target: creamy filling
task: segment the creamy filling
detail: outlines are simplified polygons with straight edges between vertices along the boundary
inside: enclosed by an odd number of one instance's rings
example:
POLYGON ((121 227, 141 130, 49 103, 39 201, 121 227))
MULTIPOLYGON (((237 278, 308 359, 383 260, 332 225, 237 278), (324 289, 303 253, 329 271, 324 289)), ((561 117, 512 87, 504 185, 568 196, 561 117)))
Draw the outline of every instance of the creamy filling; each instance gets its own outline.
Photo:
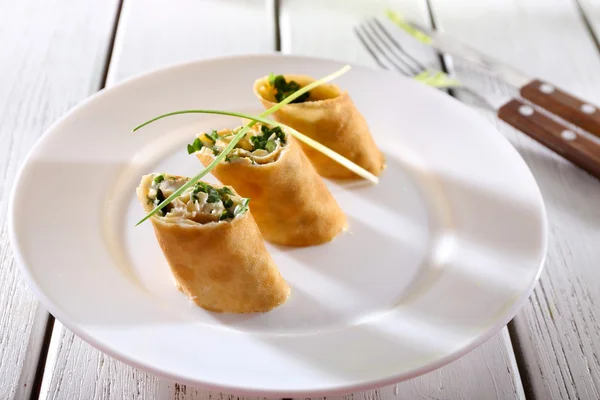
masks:
MULTIPOLYGON (((238 162, 256 164, 266 164, 274 162, 278 159, 286 144, 287 139, 285 133, 279 127, 271 128, 261 124, 256 123, 226 156, 225 162, 238 162)), ((242 127, 242 125, 232 130, 226 129, 218 131, 213 131, 209 133, 204 132, 198 135, 196 139, 192 144, 188 145, 188 150, 189 154, 199 151, 204 154, 215 156, 219 155, 223 150, 227 146, 242 127)))
MULTIPOLYGON (((168 219, 185 219, 202 224, 206 223, 231 220, 247 211, 248 200, 237 195, 227 187, 215 187, 203 182, 197 182, 196 184, 188 188, 181 194, 156 214, 168 219)), ((159 204, 187 182, 187 178, 175 177, 164 174, 155 174, 147 195, 148 202, 155 206, 159 204)))

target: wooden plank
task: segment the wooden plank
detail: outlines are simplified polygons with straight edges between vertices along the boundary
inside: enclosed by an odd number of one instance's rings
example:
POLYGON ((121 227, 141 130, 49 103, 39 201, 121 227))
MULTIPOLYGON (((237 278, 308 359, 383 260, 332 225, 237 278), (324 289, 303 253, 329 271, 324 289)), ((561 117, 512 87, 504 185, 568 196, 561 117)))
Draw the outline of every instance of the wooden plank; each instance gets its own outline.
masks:
POLYGON ((275 51, 274 0, 232 0, 224 2, 217 0, 175 0, 167 2, 156 0, 149 1, 133 0, 125 0, 118 29, 113 58, 110 66, 107 84, 109 85, 146 71, 196 59, 251 53, 270 52, 275 51))
MULTIPOLYGON (((107 86, 145 71, 176 63, 197 59, 253 52, 271 52, 275 50, 274 10, 272 1, 234 0, 225 2, 218 0, 175 0, 167 2, 159 0, 125 0, 118 27, 115 44, 107 81, 107 86)), ((234 399, 229 395, 195 389, 161 379, 126 365, 100 352, 80 339, 57 322, 53 333, 41 395, 42 399, 175 399, 179 400, 234 399)))
POLYGON ((374 390, 357 393, 341 397, 316 398, 311 400, 381 400, 392 399, 396 400, 413 399, 450 399, 454 400, 523 399, 524 395, 516 370, 516 364, 512 354, 510 340, 505 328, 501 333, 490 340, 477 349, 456 361, 448 365, 430 373, 408 381, 374 390))
POLYGON ((114 0, 100 2, 91 0, 70 2, 68 9, 62 0, 27 0, 19 1, 1 0, 0 5, 0 70, 3 74, 0 78, 0 153, 0 382, 0 399, 24 399, 30 397, 42 345, 48 315, 21 278, 9 247, 7 229, 7 205, 15 175, 25 156, 42 132, 71 107, 98 89, 103 77, 105 58, 109 45, 118 2, 114 0))
MULTIPOLYGON (((393 9, 401 9, 404 15, 428 24, 429 20, 426 0, 413 1, 405 0, 375 0, 367 2, 356 0, 330 0, 326 2, 321 2, 317 0, 280 0, 280 22, 281 52, 337 59, 356 64, 377 67, 378 65, 361 43, 353 31, 363 17, 373 16, 384 17, 381 21, 385 22, 385 9, 389 7, 393 9), (324 30, 327 34, 323 35, 324 30)), ((416 55, 424 65, 439 68, 438 58, 435 53, 411 41, 402 42, 412 55, 416 55)))
MULTIPOLYGON (((363 47, 353 32, 353 28, 366 17, 371 15, 381 17, 386 7, 400 11, 407 17, 429 25, 429 15, 426 1, 403 0, 366 2, 362 1, 334 0, 323 2, 316 0, 282 0, 281 9, 281 43, 283 52, 341 59, 368 66, 377 66, 377 64, 363 47)), ((366 398, 441 398, 464 399, 506 399, 523 398, 522 387, 506 329, 465 357, 439 370, 400 385, 362 394, 366 398)), ((409 52, 427 66, 439 68, 439 60, 436 54, 411 40, 405 40, 402 44, 409 52)), ((382 23, 386 23, 384 16, 382 23)))
MULTIPOLYGON (((224 393, 218 393, 189 387, 152 376, 122 363, 98 351, 79 339, 57 322, 49 356, 55 363, 50 362, 48 366, 53 372, 52 380, 44 380, 40 400, 72 398, 117 399, 152 399, 203 400, 215 399, 226 400, 249 400, 254 398, 242 398, 224 393)), ((515 377, 516 363, 510 348, 511 344, 507 333, 504 329, 498 336, 491 339, 479 348, 450 365, 418 378, 372 391, 367 391, 343 397, 327 397, 331 400, 351 400, 439 398, 450 398, 454 400, 487 399, 524 399, 521 384, 515 377), (502 367, 498 369, 498 363, 489 363, 488 360, 495 360, 499 355, 503 358, 502 367), (475 374, 481 379, 468 379, 464 378, 475 374), (487 373, 481 373, 479 369, 485 369, 487 373), (481 359, 487 360, 482 364, 481 359)))
MULTIPOLYGON (((520 152, 532 170, 541 188, 547 207, 550 226, 550 241, 545 270, 540 282, 526 307, 515 319, 513 325, 519 345, 517 351, 523 361, 521 371, 526 370, 526 391, 539 399, 600 399, 600 320, 597 313, 600 300, 600 271, 598 267, 600 235, 600 182, 517 131, 499 122, 499 127, 520 152)), ((550 81, 596 104, 600 104, 600 56, 573 0, 523 0, 515 3, 502 0, 456 1, 431 0, 435 19, 442 30, 531 74, 550 81)), ((479 76, 458 62, 457 78, 474 85, 481 81, 479 76)), ((484 88, 491 93, 506 93, 506 86, 488 79, 484 88)))
POLYGON ((126 399, 130 400, 153 399, 196 400, 240 400, 232 395, 197 389, 159 378, 136 369, 110 357, 87 344, 57 322, 50 347, 47 368, 49 375, 49 379, 44 379, 41 391, 40 400, 53 399, 90 399, 117 400, 126 399))

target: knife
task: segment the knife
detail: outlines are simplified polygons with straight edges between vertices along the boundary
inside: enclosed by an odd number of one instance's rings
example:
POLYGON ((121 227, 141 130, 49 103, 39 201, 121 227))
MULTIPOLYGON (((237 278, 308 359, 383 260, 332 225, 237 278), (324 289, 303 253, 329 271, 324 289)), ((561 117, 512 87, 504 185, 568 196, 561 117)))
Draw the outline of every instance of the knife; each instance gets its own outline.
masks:
POLYGON ((600 112, 598 107, 567 92, 548 82, 527 75, 513 67, 492 58, 447 36, 404 18, 392 11, 388 11, 387 16, 393 22, 416 39, 440 52, 462 59, 504 82, 518 89, 521 97, 532 104, 528 104, 520 99, 511 99, 497 109, 497 115, 501 119, 600 179, 600 142, 580 131, 579 128, 600 138, 600 112), (572 127, 552 116, 555 115, 570 123, 575 127, 572 127))

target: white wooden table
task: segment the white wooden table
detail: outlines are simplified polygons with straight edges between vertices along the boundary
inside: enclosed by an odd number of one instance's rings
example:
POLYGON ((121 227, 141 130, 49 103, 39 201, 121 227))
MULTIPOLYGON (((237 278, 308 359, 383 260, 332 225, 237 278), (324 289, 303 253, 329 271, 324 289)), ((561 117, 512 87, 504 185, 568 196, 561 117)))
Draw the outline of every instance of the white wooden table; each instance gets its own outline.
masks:
MULTIPOLYGON (((277 51, 328 57, 371 66, 376 65, 352 33, 352 27, 368 14, 380 14, 387 6, 423 23, 434 26, 527 72, 553 82, 593 102, 600 103, 600 0, 311 0, 80 0, 0 0, 0 399, 191 399, 232 398, 231 394, 211 392, 160 379, 116 361, 91 347, 51 318, 20 278, 7 239, 7 203, 15 174, 29 148, 52 122, 91 93, 147 70, 189 60, 226 55, 277 51)), ((434 372, 404 383, 354 395, 366 399, 600 399, 600 182, 488 114, 521 153, 539 182, 548 208, 551 236, 545 271, 527 305, 505 329, 470 354, 434 372)), ((459 65, 450 72, 469 84, 500 92, 505 88, 459 65)), ((430 65, 440 67, 434 53, 420 52, 419 57, 430 65)))

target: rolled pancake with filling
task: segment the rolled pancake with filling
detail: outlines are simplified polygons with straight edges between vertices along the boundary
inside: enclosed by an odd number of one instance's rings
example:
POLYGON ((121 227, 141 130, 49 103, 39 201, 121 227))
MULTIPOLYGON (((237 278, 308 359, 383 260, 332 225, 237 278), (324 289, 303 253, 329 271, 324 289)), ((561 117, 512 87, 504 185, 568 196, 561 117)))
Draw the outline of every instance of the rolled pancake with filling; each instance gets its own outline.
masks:
MULTIPOLYGON (((341 90, 338 86, 331 84, 323 84, 311 90, 306 98, 299 98, 301 102, 293 102, 284 106, 273 114, 273 118, 282 123, 289 126, 340 154, 378 177, 385 166, 385 158, 374 142, 365 118, 358 110, 347 92, 341 90)), ((282 95, 276 84, 266 76, 255 81, 254 86, 254 92, 266 109, 270 108, 296 90, 315 81, 312 77, 301 75, 283 75, 284 81, 294 89, 282 95)), ((358 175, 306 144, 299 142, 302 149, 321 176, 336 179, 359 179, 358 175)))
MULTIPOLYGON (((306 246, 322 244, 330 241, 346 228, 347 222, 345 215, 323 181, 299 147, 289 134, 280 128, 273 128, 257 123, 236 145, 226 158, 211 171, 224 184, 233 186, 239 194, 252 199, 252 213, 265 240, 277 244, 291 246, 306 246)), ((231 130, 227 129, 199 134, 195 143, 201 142, 201 148, 194 153, 205 166, 209 165, 242 127, 231 130)))
MULTIPOLYGON (((159 244, 169 265, 177 287, 199 306, 209 311, 237 313, 266 312, 285 302, 291 289, 280 274, 265 246, 264 241, 248 207, 248 200, 241 197, 229 187, 209 184, 199 181, 150 218, 159 244)), ((188 178, 163 174, 150 174, 143 177, 137 189, 138 198, 144 210, 148 212, 188 181, 188 178)))

